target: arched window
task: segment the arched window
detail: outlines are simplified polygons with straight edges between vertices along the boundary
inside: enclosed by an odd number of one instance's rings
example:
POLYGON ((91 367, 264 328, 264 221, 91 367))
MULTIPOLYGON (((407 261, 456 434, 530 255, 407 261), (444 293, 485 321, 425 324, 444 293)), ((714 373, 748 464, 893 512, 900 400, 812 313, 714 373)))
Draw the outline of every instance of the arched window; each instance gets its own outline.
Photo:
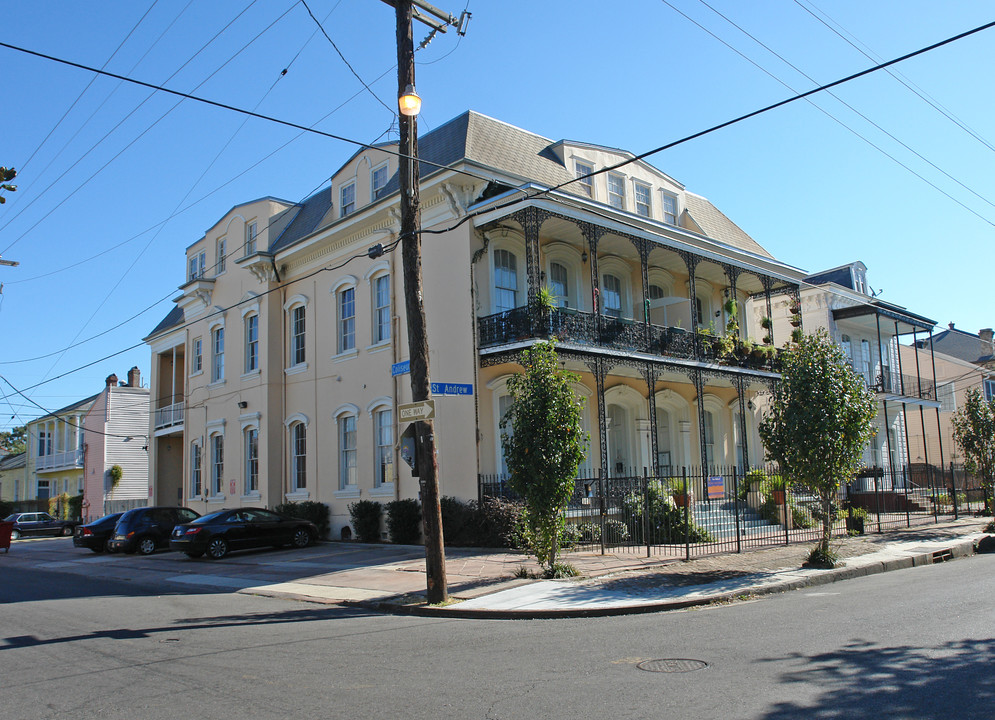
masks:
POLYGON ((291 447, 290 468, 290 475, 291 491, 299 491, 307 488, 307 480, 306 462, 307 456, 307 444, 306 425, 302 422, 295 422, 290 427, 290 443, 291 447))
POLYGON ((249 426, 243 429, 244 475, 244 483, 243 494, 247 496, 257 494, 259 490, 258 480, 259 472, 259 429, 255 426, 249 426))
POLYGON ((336 337, 336 351, 338 355, 356 354, 356 289, 357 281, 356 277, 350 275, 339 278, 330 289, 335 299, 336 337))
POLYGON ((606 273, 602 276, 601 293, 603 314, 612 317, 621 318, 623 313, 622 298, 622 283, 620 278, 615 275, 606 273))
POLYGON ((211 472, 210 476, 211 480, 210 494, 215 497, 222 496, 223 492, 224 462, 224 438, 223 434, 218 433, 210 435, 211 463, 211 472))
POLYGON ((555 298, 557 306, 562 307, 570 307, 570 286, 567 268, 563 264, 556 262, 550 262, 550 289, 555 298))
POLYGON ((504 312, 516 308, 518 304, 518 286, 517 257, 508 249, 495 249, 494 254, 494 303, 496 312, 504 312))

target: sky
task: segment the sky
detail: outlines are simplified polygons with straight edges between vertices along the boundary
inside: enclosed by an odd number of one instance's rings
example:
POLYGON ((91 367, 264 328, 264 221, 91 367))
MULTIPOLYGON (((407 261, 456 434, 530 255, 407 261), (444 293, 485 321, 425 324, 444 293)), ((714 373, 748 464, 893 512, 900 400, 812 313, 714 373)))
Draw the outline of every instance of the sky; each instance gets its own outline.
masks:
MULTIPOLYGON (((0 270, 0 431, 99 392, 107 376, 136 366, 149 378, 150 350, 141 341, 169 311, 185 278, 184 251, 234 205, 267 195, 297 202, 320 189, 358 147, 0 47, 0 165, 18 169, 17 189, 0 208, 0 257, 21 263, 0 270)), ((705 196, 779 260, 812 273, 861 259, 879 298, 972 333, 995 324, 985 301, 993 265, 995 120, 995 29, 988 29, 891 67, 676 146, 646 159, 697 194, 705 196)), ((472 12, 465 37, 441 33, 416 54, 416 86, 424 101, 418 127, 423 134, 470 109, 544 136, 645 152, 995 20, 991 2, 895 0, 627 0, 611 3, 577 0, 435 0, 449 13, 472 12)), ((163 0, 106 0, 100 3, 12 0, 4 4, 0 42, 299 124, 365 144, 393 138, 396 87, 394 10, 379 0, 213 0, 209 4, 163 0)), ((416 25, 416 43, 429 31, 416 25)))

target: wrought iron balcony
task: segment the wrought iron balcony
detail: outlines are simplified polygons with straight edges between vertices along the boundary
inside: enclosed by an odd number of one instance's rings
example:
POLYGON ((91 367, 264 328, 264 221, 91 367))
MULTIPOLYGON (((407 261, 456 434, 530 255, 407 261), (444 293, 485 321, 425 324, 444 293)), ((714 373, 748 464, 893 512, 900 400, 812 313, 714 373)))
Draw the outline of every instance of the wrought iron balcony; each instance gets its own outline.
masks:
POLYGON ((757 349, 747 344, 738 344, 729 352, 723 352, 720 338, 706 333, 695 334, 683 328, 654 325, 628 319, 590 313, 567 308, 556 308, 549 312, 535 311, 523 306, 515 309, 478 318, 479 347, 488 348, 536 339, 554 338, 563 342, 636 352, 758 369, 773 369, 777 358, 768 350, 757 349))
POLYGON ((878 392, 928 400, 937 400, 936 388, 932 380, 926 378, 894 373, 888 373, 877 377, 877 383, 873 389, 878 392))

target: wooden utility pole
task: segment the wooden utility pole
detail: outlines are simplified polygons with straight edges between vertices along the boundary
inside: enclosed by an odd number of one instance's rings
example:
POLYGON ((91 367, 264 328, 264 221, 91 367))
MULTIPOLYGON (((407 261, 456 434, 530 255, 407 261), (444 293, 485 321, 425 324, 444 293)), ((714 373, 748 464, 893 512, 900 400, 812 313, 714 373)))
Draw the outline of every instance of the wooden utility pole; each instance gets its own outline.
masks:
MULTIPOLYGON (((422 283, 417 126, 417 117, 399 114, 400 132, 399 184, 401 199, 401 244, 412 398, 416 403, 430 398, 429 357, 422 283)), ((426 553, 427 599, 432 604, 444 602, 448 599, 437 463, 433 422, 426 419, 415 424, 426 553)), ((415 85, 411 0, 395 0, 398 77, 398 97, 415 85)))

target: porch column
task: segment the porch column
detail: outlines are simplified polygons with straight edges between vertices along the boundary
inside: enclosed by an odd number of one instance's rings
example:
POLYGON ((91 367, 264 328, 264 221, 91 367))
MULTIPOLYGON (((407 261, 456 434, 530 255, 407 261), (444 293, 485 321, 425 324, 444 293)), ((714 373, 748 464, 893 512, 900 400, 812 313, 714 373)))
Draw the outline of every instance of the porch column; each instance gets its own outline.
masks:
POLYGON ((641 271, 641 289, 643 314, 644 344, 644 350, 649 351, 651 343, 650 330, 650 303, 648 287, 648 257, 651 247, 649 241, 639 238, 630 238, 639 255, 641 271))
POLYGON ((765 275, 760 277, 761 282, 764 289, 766 312, 766 317, 771 318, 771 327, 767 333, 771 339, 771 345, 776 347, 776 343, 774 341, 773 324, 772 311, 772 299, 771 295, 772 285, 772 281, 770 277, 765 275))
MULTIPOLYGON (((908 477, 911 477, 911 451, 907 413, 907 403, 903 400, 901 407, 901 414, 904 433, 906 454, 904 465, 909 469, 908 477)), ((904 398, 908 396, 904 385, 904 374, 900 349, 901 345, 899 341, 899 327, 897 319, 894 323, 895 328, 896 350, 899 375, 899 381, 901 396, 904 398)))
MULTIPOLYGON (((913 347, 915 350, 917 389, 919 400, 924 399, 922 385, 922 379, 919 359, 917 334, 917 330, 914 327, 913 334, 913 347)), ((923 447, 923 451, 924 463, 929 467, 929 456, 928 441, 925 426, 923 405, 919 402, 920 419, 923 447)), ((934 399, 938 400, 938 389, 934 388, 934 399)))
MULTIPOLYGON (((679 425, 682 455, 683 460, 682 465, 686 466, 690 464, 691 452, 691 424, 690 420, 680 420, 679 425)), ((672 467, 677 465, 672 459, 672 467)))
POLYGON ((656 393, 657 371, 651 364, 647 363, 643 373, 647 384, 649 403, 649 418, 650 446, 651 458, 648 466, 652 471, 653 476, 659 475, 658 429, 656 406, 656 393))
MULTIPOLYGON (((729 288, 730 297, 733 301, 737 310, 736 324, 742 331, 743 327, 737 294, 737 279, 741 269, 733 265, 728 264, 724 264, 723 269, 730 283, 729 288)), ((723 336, 725 333, 723 328, 723 336)))
POLYGON ((698 417, 699 439, 700 463, 702 467, 702 473, 707 475, 707 470, 708 460, 706 446, 706 436, 704 419, 705 415, 703 398, 704 392, 704 380, 702 370, 695 368, 688 374, 695 388, 698 417))
POLYGON ((607 370, 605 361, 601 358, 596 358, 586 365, 591 372, 595 380, 598 409, 598 427, 600 468, 604 473, 609 467, 609 459, 607 453, 607 430, 605 400, 604 394, 605 390, 604 383, 607 370))
MULTIPOLYGON (((930 344, 930 348, 934 394, 934 400, 938 400, 938 392, 936 376, 935 361, 935 354, 933 344, 933 330, 931 327, 929 336, 930 344)), ((942 427, 940 421, 940 408, 936 407, 936 419, 941 469, 944 468, 944 457, 942 439, 942 427)), ((953 477, 950 479, 953 481, 953 477)))
POLYGON ((746 376, 740 376, 736 378, 736 386, 738 398, 741 441, 743 449, 743 466, 740 471, 744 473, 751 467, 749 451, 748 435, 746 421, 746 404, 745 393, 747 381, 746 376))
POLYGON ((176 400, 176 346, 174 345, 172 349, 171 383, 170 405, 175 404, 176 400))
POLYGON ((637 474, 641 474, 643 468, 652 469, 654 466, 651 456, 654 444, 651 438, 652 431, 650 419, 636 419, 635 424, 639 456, 639 465, 637 468, 637 474))
POLYGON ((686 265, 689 277, 688 283, 691 327, 692 339, 695 359, 700 359, 702 355, 701 348, 701 344, 698 338, 698 323, 696 289, 696 282, 695 277, 697 264, 700 262, 700 258, 690 253, 683 251, 678 251, 686 265))
POLYGON ((592 295, 592 311, 594 319, 594 333, 599 343, 601 338, 602 316, 600 297, 600 288, 598 262, 598 246, 599 240, 603 233, 602 229, 590 223, 579 223, 579 227, 587 242, 589 252, 592 295))

